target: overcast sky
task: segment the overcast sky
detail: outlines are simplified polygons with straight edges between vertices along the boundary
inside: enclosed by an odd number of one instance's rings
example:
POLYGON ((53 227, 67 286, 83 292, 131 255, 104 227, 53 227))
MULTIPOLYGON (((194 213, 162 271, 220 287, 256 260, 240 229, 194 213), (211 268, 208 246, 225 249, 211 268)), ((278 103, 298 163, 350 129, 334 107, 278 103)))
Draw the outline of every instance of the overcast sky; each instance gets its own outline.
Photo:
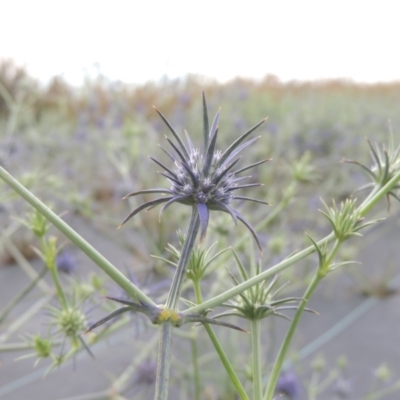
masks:
POLYGON ((400 2, 393 0, 368 1, 348 0, 288 0, 260 1, 186 0, 98 1, 86 0, 74 1, 9 0, 1 2, 0 41, 0 58, 13 58, 26 65, 32 74, 44 81, 55 75, 61 75, 74 84, 82 82, 85 73, 94 74, 98 64, 102 73, 111 79, 134 83, 160 79, 164 74, 173 77, 194 73, 225 80, 238 76, 259 78, 271 73, 284 80, 298 79, 345 78, 366 82, 400 80, 400 2))

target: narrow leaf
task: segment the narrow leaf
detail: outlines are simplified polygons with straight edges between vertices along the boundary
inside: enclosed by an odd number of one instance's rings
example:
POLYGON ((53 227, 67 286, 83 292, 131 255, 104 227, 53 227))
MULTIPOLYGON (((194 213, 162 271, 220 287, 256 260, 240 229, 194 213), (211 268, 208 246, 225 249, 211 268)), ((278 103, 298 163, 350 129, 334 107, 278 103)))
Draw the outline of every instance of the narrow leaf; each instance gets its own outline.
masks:
POLYGON ((252 235, 262 255, 263 253, 261 245, 257 235, 253 227, 238 213, 235 214, 237 214, 237 218, 246 226, 252 235))
POLYGON ((84 333, 85 334, 91 331, 99 326, 121 314, 132 310, 131 306, 124 306, 110 313, 106 316, 90 326, 84 333))
POLYGON ((271 161, 273 159, 265 159, 252 164, 242 168, 234 172, 235 174, 236 175, 247 170, 264 163, 271 161))
POLYGON ((166 197, 150 201, 143 204, 132 211, 124 220, 119 226, 118 229, 122 227, 125 223, 135 215, 144 209, 149 208, 147 207, 155 206, 162 203, 166 202, 173 198, 173 196, 169 196, 167 197, 166 197))
POLYGON ((252 198, 240 196, 233 196, 232 199, 242 200, 247 201, 256 202, 261 204, 270 205, 270 204, 264 201, 252 198))
POLYGON ((157 112, 163 120, 170 130, 179 144, 182 150, 187 157, 189 157, 189 154, 183 142, 172 126, 166 118, 157 108, 153 106, 153 107, 157 112))
POLYGON ((124 196, 122 199, 123 200, 127 199, 129 197, 135 196, 141 194, 150 194, 154 193, 167 194, 171 194, 171 191, 166 189, 150 189, 146 190, 143 190, 130 193, 124 196))
POLYGON ((206 99, 204 91, 203 91, 202 95, 203 111, 203 130, 204 146, 204 150, 205 152, 208 147, 209 135, 209 123, 207 106, 206 99))
POLYGON ((212 162, 215 150, 215 146, 217 138, 218 132, 218 127, 215 132, 211 138, 208 149, 207 148, 206 159, 204 164, 203 171, 204 175, 208 175, 212 162))
POLYGON ((220 166, 221 165, 237 146, 248 136, 261 125, 265 122, 267 118, 266 118, 261 121, 248 130, 248 131, 238 138, 235 142, 231 144, 228 148, 223 154, 219 162, 220 166))
POLYGON ((160 162, 156 159, 152 157, 150 157, 150 159, 166 171, 177 180, 178 180, 178 177, 175 172, 171 170, 165 166, 160 162))

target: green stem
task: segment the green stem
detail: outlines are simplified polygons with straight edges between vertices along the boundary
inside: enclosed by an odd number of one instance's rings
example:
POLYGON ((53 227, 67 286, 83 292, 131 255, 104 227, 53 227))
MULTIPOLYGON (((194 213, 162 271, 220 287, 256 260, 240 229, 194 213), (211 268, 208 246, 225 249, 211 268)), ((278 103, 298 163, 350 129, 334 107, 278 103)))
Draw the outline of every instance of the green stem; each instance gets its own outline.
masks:
POLYGON ((302 301, 299 306, 293 319, 279 351, 278 355, 276 359, 270 376, 268 382, 264 398, 266 400, 272 400, 274 397, 274 393, 277 382, 286 356, 288 351, 295 332, 297 328, 302 315, 306 305, 322 278, 317 272, 314 276, 306 291, 302 301))
POLYGON ((264 398, 264 400, 272 400, 274 397, 274 392, 283 364, 285 360, 293 338, 306 306, 319 284, 329 271, 329 268, 342 242, 336 240, 334 245, 330 253, 326 258, 322 265, 319 265, 312 280, 307 288, 307 289, 291 323, 287 333, 283 341, 273 366, 271 374, 269 378, 264 398))
POLYGON ((45 238, 41 236, 40 241, 41 245, 45 263, 51 274, 52 279, 54 284, 56 288, 57 295, 60 302, 62 308, 65 310, 68 308, 68 303, 64 292, 60 283, 58 272, 55 259, 56 255, 54 249, 54 254, 53 254, 50 242, 50 240, 47 242, 45 238))
POLYGON ((167 400, 168 396, 169 380, 169 376, 171 361, 171 355, 172 337, 173 327, 171 322, 167 321, 161 324, 159 343, 158 361, 157 370, 157 379, 156 384, 155 395, 154 400, 167 400))
POLYGON ((252 354, 252 367, 253 389, 253 398, 262 400, 262 376, 261 353, 261 346, 260 323, 260 319, 252 319, 251 322, 251 332, 252 354))
MULTIPOLYGON (((249 400, 249 398, 230 362, 218 340, 213 330, 209 324, 203 324, 213 344, 216 351, 220 358, 222 363, 232 382, 238 394, 242 400, 249 400)), ((193 281, 196 300, 197 304, 202 302, 202 297, 200 285, 200 281, 193 281)))
MULTIPOLYGON (((166 309, 177 310, 179 302, 182 284, 198 232, 199 231, 200 221, 196 206, 192 207, 191 219, 189 225, 188 230, 176 271, 171 285, 166 304, 166 309)), ((173 326, 170 321, 164 321, 161 326, 159 344, 157 376, 155 396, 154 400, 166 400, 168 396, 168 388, 171 359, 172 336, 173 326)))
POLYGON ((52 279, 55 285, 58 299, 59 299, 62 309, 65 310, 68 308, 68 303, 66 297, 59 280, 59 277, 57 268, 53 266, 54 267, 49 268, 51 273, 52 279))
POLYGON ((375 187, 368 197, 364 201, 359 208, 361 215, 364 216, 385 196, 389 193, 398 182, 400 182, 400 171, 383 186, 379 186, 375 187))
POLYGON ((199 231, 200 221, 196 206, 193 206, 192 210, 191 219, 189 225, 187 234, 182 250, 180 258, 178 264, 171 286, 167 300, 166 305, 167 309, 177 310, 178 305, 180 297, 182 283, 186 273, 186 269, 191 256, 194 245, 195 240, 199 231))
POLYGON ((78 247, 90 258, 113 280, 134 299, 138 298, 145 303, 155 306, 155 303, 128 279, 113 265, 96 250, 75 231, 27 189, 21 184, 4 169, 0 165, 0 178, 4 180, 7 184, 38 211, 48 220, 73 243, 78 247))
POLYGON ((9 343, 1 344, 0 347, 0 353, 5 352, 11 352, 25 350, 32 350, 32 345, 31 343, 21 342, 19 343, 9 343))
MULTIPOLYGON (((311 254, 315 252, 315 247, 312 245, 307 248, 286 259, 265 271, 226 291, 221 294, 203 302, 184 311, 184 314, 201 313, 211 308, 215 308, 225 302, 246 290, 260 282, 269 278, 284 270, 293 264, 301 260, 311 254)), ((333 232, 317 243, 320 247, 332 241, 335 237, 333 232)))

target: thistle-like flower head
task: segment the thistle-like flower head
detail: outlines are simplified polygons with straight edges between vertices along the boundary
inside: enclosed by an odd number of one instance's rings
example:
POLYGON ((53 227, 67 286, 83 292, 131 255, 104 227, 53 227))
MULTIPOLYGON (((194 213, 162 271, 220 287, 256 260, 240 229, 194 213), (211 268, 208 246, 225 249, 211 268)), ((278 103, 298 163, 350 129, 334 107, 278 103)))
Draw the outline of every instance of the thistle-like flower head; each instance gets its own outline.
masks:
MULTIPOLYGON (((385 186, 400 170, 400 146, 395 147, 394 136, 392 131, 390 128, 388 146, 383 146, 379 147, 377 144, 373 144, 368 140, 367 140, 371 150, 371 156, 373 160, 373 163, 371 167, 366 166, 357 161, 351 160, 342 160, 345 162, 352 163, 361 166, 373 181, 356 190, 358 191, 371 188, 376 186, 381 187, 385 186)), ((390 196, 391 196, 400 202, 400 198, 397 191, 400 189, 400 184, 397 183, 388 193, 387 197, 389 208, 390 210, 390 196)))
POLYGON ((249 177, 240 174, 269 160, 263 160, 236 170, 234 168, 240 159, 239 154, 242 150, 256 141, 259 137, 246 140, 266 119, 262 120, 237 139, 223 152, 216 149, 216 143, 218 134, 219 112, 218 111, 210 128, 206 100, 203 92, 203 132, 204 146, 202 151, 195 147, 188 133, 185 130, 186 144, 184 142, 161 112, 156 110, 171 132, 175 140, 165 137, 172 149, 172 153, 163 149, 175 166, 169 168, 151 156, 150 158, 163 169, 159 173, 168 179, 170 185, 170 189, 149 189, 131 193, 123 198, 146 193, 158 193, 163 195, 162 197, 145 203, 133 210, 123 221, 122 225, 143 209, 150 209, 160 204, 164 204, 160 212, 160 216, 173 202, 197 207, 200 223, 200 239, 204 238, 208 225, 210 210, 218 210, 230 214, 236 224, 238 219, 248 228, 261 249, 260 243, 254 230, 251 226, 230 204, 235 200, 250 201, 267 204, 263 201, 234 194, 238 190, 261 185, 260 183, 241 184, 241 181, 249 177))
MULTIPOLYGON (((229 316, 235 316, 251 320, 260 320, 272 315, 284 318, 290 320, 282 311, 289 310, 297 310, 299 304, 302 300, 301 298, 291 297, 276 299, 276 295, 287 285, 284 285, 277 289, 275 289, 280 276, 276 275, 270 280, 266 279, 241 293, 236 297, 221 305, 229 310, 214 316, 215 319, 223 318, 229 316)), ((243 264, 236 253, 233 251, 240 273, 243 282, 248 281, 251 277, 261 273, 261 263, 258 262, 255 268, 251 267, 252 273, 249 277, 243 264)), ((231 275, 235 285, 240 285, 238 279, 231 275)), ((316 313, 308 308, 304 310, 311 312, 316 313)))

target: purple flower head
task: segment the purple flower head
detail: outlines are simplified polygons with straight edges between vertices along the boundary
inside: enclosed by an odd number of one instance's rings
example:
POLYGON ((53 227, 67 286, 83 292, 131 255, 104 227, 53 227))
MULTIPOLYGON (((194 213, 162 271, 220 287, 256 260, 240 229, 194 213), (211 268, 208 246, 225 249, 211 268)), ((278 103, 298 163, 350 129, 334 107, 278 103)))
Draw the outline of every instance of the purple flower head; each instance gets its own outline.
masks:
POLYGON ((200 240, 205 237, 208 225, 210 210, 216 210, 228 213, 236 224, 239 219, 250 231, 261 251, 261 244, 252 226, 230 204, 236 200, 248 201, 267 204, 263 201, 247 197, 236 195, 236 191, 256 186, 262 186, 258 183, 241 184, 241 180, 249 178, 240 174, 269 160, 263 160, 238 169, 234 168, 240 159, 239 153, 248 146, 254 143, 259 138, 247 139, 265 120, 261 121, 237 139, 224 151, 217 150, 216 146, 218 133, 219 111, 216 115, 213 122, 209 124, 206 100, 203 93, 203 138, 204 142, 203 149, 198 149, 193 143, 187 132, 185 130, 186 144, 181 138, 163 114, 155 109, 172 134, 174 139, 166 138, 172 149, 172 153, 162 148, 173 163, 173 167, 167 167, 154 158, 150 157, 162 170, 160 174, 167 178, 170 185, 169 189, 160 188, 143 190, 128 194, 125 198, 142 194, 158 194, 162 196, 141 205, 135 209, 126 217, 121 226, 140 211, 145 209, 149 210, 163 203, 159 216, 173 203, 179 203, 197 208, 200 224, 200 240))
POLYGON ((65 251, 57 255, 56 261, 57 269, 62 272, 69 274, 73 273, 76 269, 76 260, 74 256, 69 252, 65 251))
POLYGON ((300 394, 300 390, 301 388, 299 380, 297 376, 293 372, 289 371, 285 371, 281 373, 276 386, 276 392, 284 395, 293 400, 298 398, 300 394))

